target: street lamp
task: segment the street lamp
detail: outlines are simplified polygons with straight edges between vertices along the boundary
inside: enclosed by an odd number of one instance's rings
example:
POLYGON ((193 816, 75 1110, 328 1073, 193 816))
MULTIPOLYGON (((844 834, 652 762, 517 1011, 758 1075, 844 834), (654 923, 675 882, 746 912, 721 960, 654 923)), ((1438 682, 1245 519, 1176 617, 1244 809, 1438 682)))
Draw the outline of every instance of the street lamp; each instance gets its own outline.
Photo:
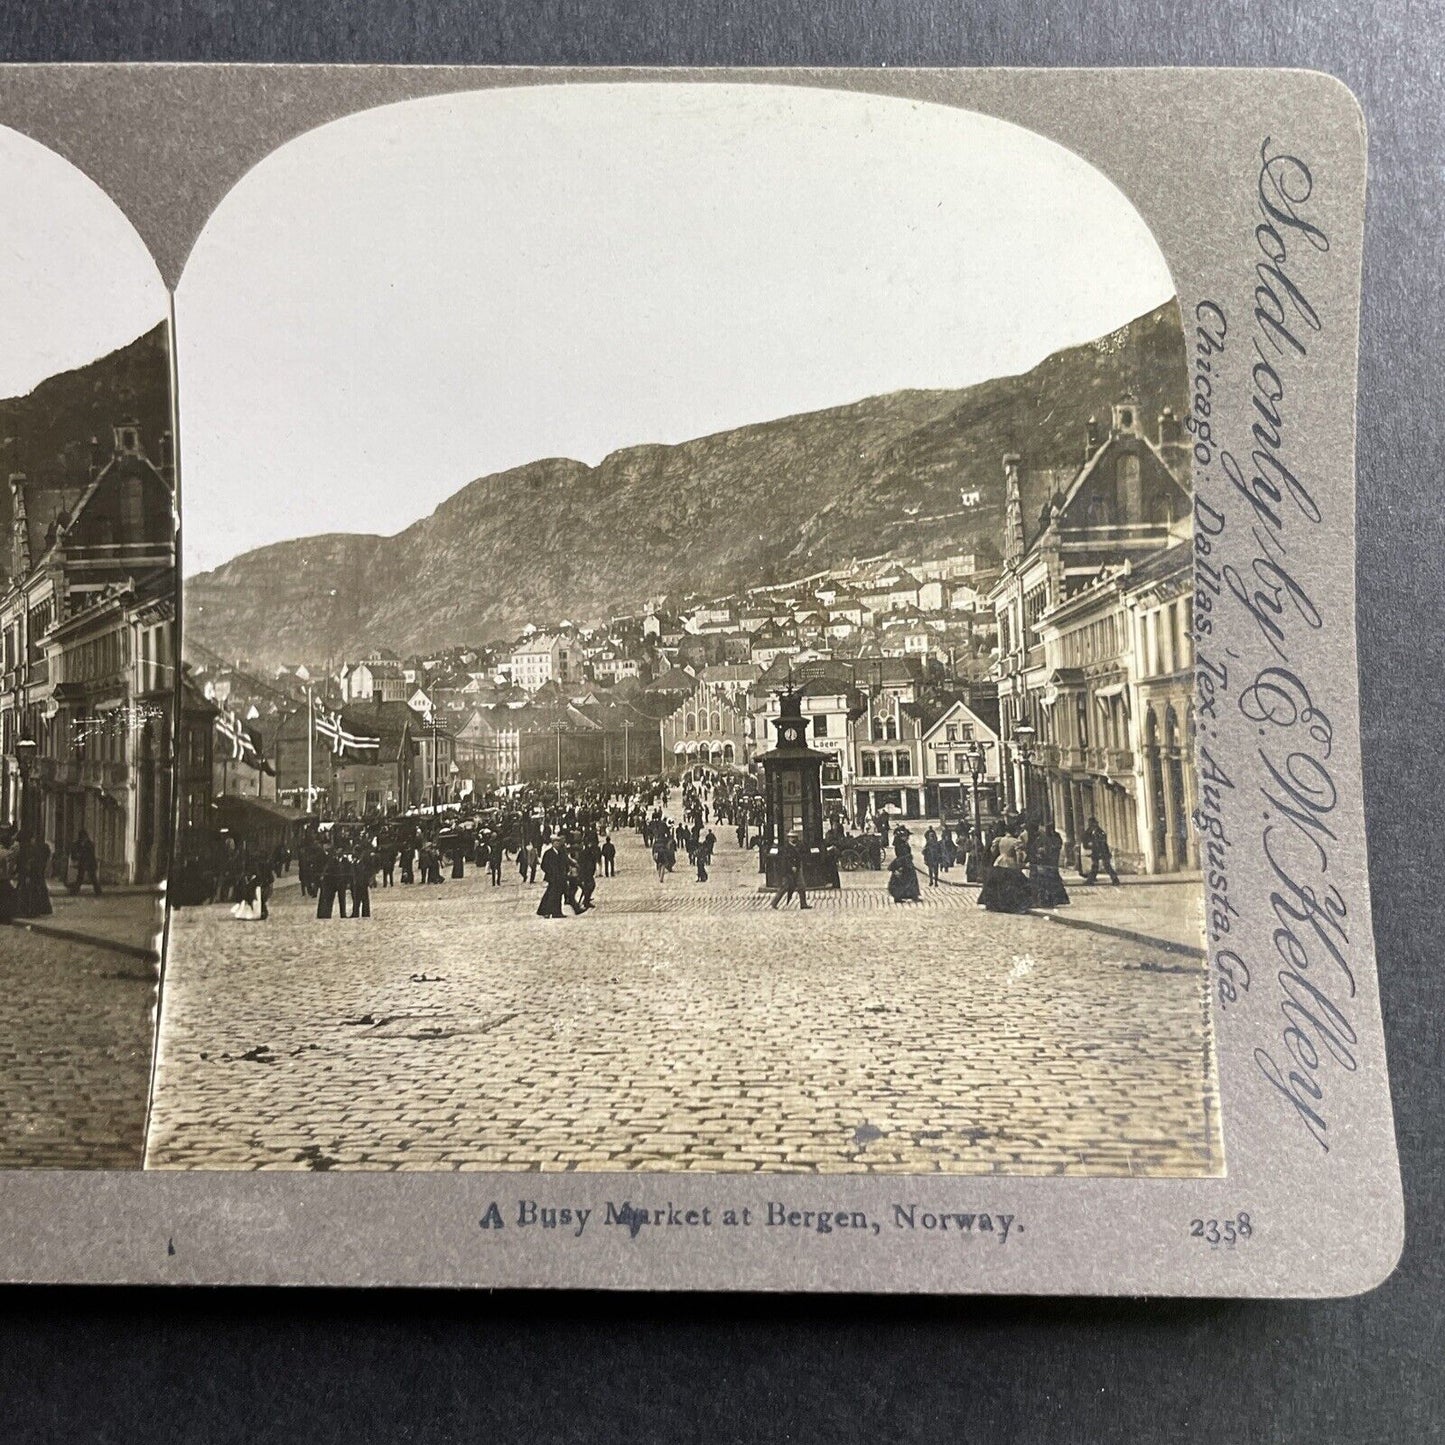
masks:
POLYGON ((1033 754, 1036 729, 1024 718, 1020 718, 1013 728, 1014 747, 1021 766, 1020 771, 1020 778, 1022 785, 1021 812, 1027 815, 1029 808, 1029 768, 1033 754))
POLYGON ((33 814, 31 785, 38 748, 37 740, 27 734, 16 741, 16 752, 21 790, 19 815, 20 833, 27 838, 34 836, 31 820, 33 814))
POLYGON ((981 782, 986 773, 988 758, 987 749, 989 745, 978 739, 968 751, 968 762, 972 783, 972 798, 974 822, 975 847, 981 848, 983 843, 981 822, 980 795, 981 782))

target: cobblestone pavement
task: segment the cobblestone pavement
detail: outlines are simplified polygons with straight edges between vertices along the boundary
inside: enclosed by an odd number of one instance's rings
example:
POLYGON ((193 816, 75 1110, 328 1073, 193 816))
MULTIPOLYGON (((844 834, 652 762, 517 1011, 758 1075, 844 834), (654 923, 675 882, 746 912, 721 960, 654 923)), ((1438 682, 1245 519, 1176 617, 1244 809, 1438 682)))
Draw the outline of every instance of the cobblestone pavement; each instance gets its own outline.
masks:
MULTIPOLYGON (((138 1168, 142 1163, 155 1011, 157 967, 98 944, 83 944, 15 927, 0 928, 0 1168, 138 1168)), ((113 924, 120 909, 107 914, 113 924)))
MULTIPOLYGON (((635 836, 622 843, 618 878, 600 880, 596 911, 549 922, 533 916, 541 888, 522 886, 510 865, 499 889, 471 870, 465 881, 374 891, 372 919, 320 922, 292 883, 280 886, 268 923, 237 924, 219 907, 174 915, 147 1165, 170 1168, 819 1171, 1181 1176, 1223 1172, 1203 962, 1155 946, 977 909, 972 888, 925 888, 923 905, 891 905, 880 873, 847 875, 842 892, 815 895, 812 911, 770 911, 757 889, 756 859, 723 840, 711 882, 699 885, 682 866, 661 885, 635 836)), ((1113 891, 1109 906, 1118 914, 1129 888, 1113 891)))

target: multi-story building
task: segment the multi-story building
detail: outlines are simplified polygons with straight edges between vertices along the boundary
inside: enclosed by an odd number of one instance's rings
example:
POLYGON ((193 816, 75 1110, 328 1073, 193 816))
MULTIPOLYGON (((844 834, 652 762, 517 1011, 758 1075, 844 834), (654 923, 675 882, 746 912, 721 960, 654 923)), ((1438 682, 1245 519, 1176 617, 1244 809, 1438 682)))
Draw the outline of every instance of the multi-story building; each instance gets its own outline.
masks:
MULTIPOLYGON (((1188 535, 1190 512, 1187 469, 1171 413, 1160 417, 1158 445, 1144 436, 1136 403, 1127 399, 1116 405, 1107 437, 1090 424, 1084 464, 1061 486, 1053 473, 1041 473, 1042 487, 1023 473, 1018 455, 1005 457, 1006 507, 1003 569, 989 596, 997 620, 999 653, 993 676, 999 695, 1006 807, 1052 816, 1074 856, 1091 815, 1108 831, 1116 860, 1125 868, 1158 867, 1160 853, 1146 848, 1139 824, 1144 806, 1137 735, 1136 628, 1126 596, 1130 576, 1188 535)), ((1175 687, 1173 672, 1160 675, 1163 690, 1175 687)))
POLYGON ((551 681, 568 686, 580 679, 582 655, 578 644, 571 638, 540 633, 526 639, 513 650, 510 657, 511 682, 529 693, 533 693, 551 681))
POLYGON ((22 473, 10 476, 12 518, 7 577, 0 594, 0 624, 4 669, 0 694, 0 812, 5 820, 38 829, 50 845, 58 873, 82 824, 95 840, 102 876, 112 882, 152 882, 163 871, 168 844, 172 753, 168 699, 174 674, 174 482, 168 437, 159 438, 157 464, 145 453, 138 424, 125 421, 113 429, 110 457, 95 456, 85 479, 71 492, 32 488, 22 473), (30 799, 22 799, 22 752, 28 752, 30 799))
POLYGON ((742 766, 749 760, 751 736, 747 694, 762 672, 755 664, 721 664, 703 669, 691 694, 659 726, 663 766, 674 773, 704 764, 711 767, 742 766))
POLYGON ((343 702, 364 702, 377 699, 386 703, 404 700, 407 688, 400 659, 382 649, 369 656, 343 665, 337 676, 343 702))
POLYGON ((976 812, 980 821, 997 816, 1002 763, 997 726, 997 699, 981 698, 971 701, 959 698, 946 704, 925 722, 920 736, 924 785, 923 811, 926 816, 972 821, 976 812), (975 759, 981 766, 975 774, 975 759))
POLYGON ((170 568, 153 571, 132 586, 119 585, 53 625, 45 642, 54 714, 50 747, 42 759, 40 776, 53 848, 74 839, 83 827, 95 843, 99 874, 114 883, 157 882, 164 877, 168 858, 173 770, 175 576, 170 568))
POLYGON ((1131 734, 1139 785, 1138 835, 1145 869, 1153 874, 1199 867, 1198 842, 1189 822, 1196 809, 1195 723, 1193 709, 1194 663, 1192 612, 1193 563, 1191 545, 1180 542, 1134 567, 1120 585, 1131 641, 1131 734))

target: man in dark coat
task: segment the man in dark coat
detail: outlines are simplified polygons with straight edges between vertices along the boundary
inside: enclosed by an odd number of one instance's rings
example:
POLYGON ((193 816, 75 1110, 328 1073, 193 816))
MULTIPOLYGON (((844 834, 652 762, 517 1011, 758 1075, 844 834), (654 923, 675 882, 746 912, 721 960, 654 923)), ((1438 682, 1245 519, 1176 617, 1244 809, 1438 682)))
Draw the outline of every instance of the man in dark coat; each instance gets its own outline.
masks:
POLYGON ((372 874, 374 870, 374 856, 363 840, 351 855, 352 917, 371 917, 370 902, 370 889, 372 874))
POLYGON ((1105 870, 1114 886, 1119 886, 1119 879, 1112 862, 1112 854, 1106 833, 1092 813, 1088 818, 1081 842, 1090 854, 1090 870, 1084 877, 1085 881, 1092 884, 1096 881, 1100 866, 1105 870))
POLYGON ((577 911, 585 911, 595 906, 592 901, 596 886, 596 874, 600 856, 595 837, 589 837, 579 848, 577 856, 577 870, 581 908, 577 911))
POLYGON ((319 882, 317 914, 318 919, 330 919, 333 915, 333 907, 339 904, 340 917, 347 917, 346 897, 349 885, 350 868, 342 849, 341 841, 337 839, 327 848, 321 868, 319 882))
POLYGON ((782 865, 782 877, 780 885, 775 892, 771 906, 775 910, 785 901, 790 901, 796 892, 801 910, 809 909, 803 872, 803 858, 796 833, 786 839, 780 852, 780 861, 782 865))
POLYGON ((486 854, 488 863, 490 880, 493 886, 500 886, 505 852, 505 847, 503 839, 500 834, 493 834, 486 844, 486 854))
POLYGON ((72 894, 78 894, 88 879, 92 885, 95 897, 101 896, 101 886, 98 879, 96 850, 94 844, 86 830, 82 826, 69 851, 76 870, 75 878, 69 889, 72 894))

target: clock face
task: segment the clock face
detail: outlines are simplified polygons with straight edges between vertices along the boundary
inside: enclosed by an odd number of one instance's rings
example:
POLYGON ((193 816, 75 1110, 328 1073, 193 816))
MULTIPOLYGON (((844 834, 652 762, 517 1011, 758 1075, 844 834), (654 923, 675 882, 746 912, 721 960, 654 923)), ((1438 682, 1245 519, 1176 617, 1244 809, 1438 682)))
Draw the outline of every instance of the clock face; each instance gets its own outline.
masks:
POLYGON ((783 779, 783 798, 790 801, 798 799, 801 795, 802 788, 800 776, 790 775, 783 779))

